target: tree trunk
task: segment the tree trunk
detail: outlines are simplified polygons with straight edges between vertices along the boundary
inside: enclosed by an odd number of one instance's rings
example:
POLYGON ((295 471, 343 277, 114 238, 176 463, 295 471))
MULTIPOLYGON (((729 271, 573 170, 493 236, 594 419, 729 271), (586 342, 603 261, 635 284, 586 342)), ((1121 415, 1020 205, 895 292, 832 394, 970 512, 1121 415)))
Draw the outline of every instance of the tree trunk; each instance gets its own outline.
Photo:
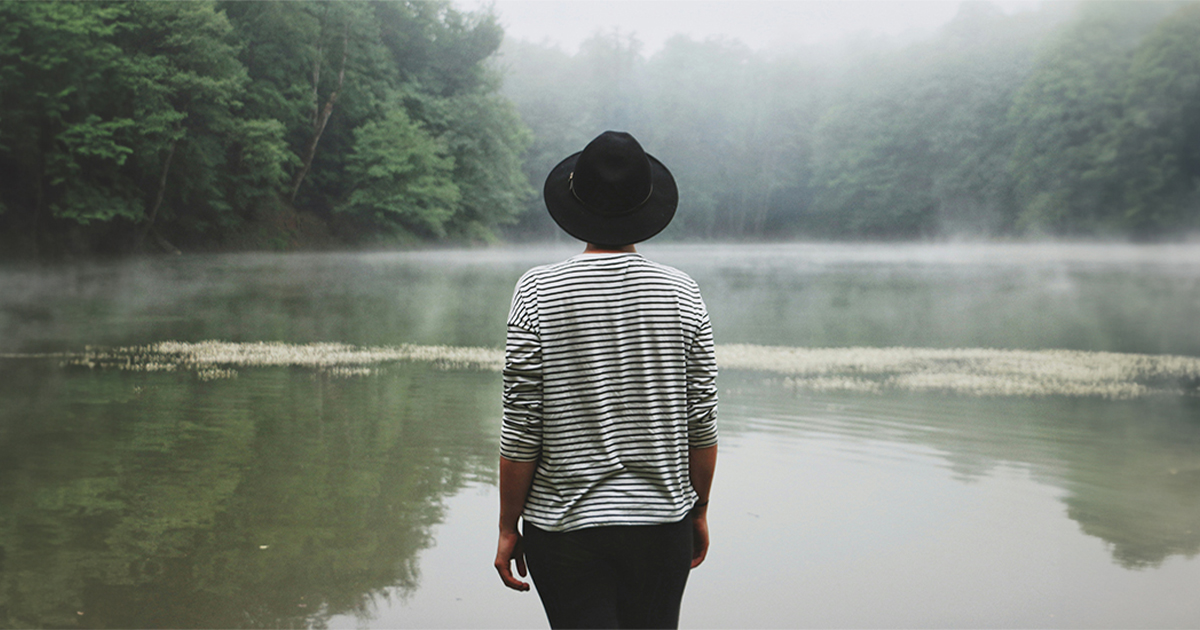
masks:
POLYGON ((313 107, 312 113, 310 119, 310 123, 315 129, 318 123, 319 115, 321 110, 319 92, 320 76, 323 63, 323 59, 324 51, 323 47, 324 29, 328 14, 328 4, 326 8, 321 24, 321 31, 319 32, 311 79, 312 87, 312 95, 311 99, 313 107))
POLYGON ((35 196, 35 203, 33 219, 32 241, 35 257, 40 258, 43 250, 42 243, 42 217, 45 205, 44 190, 45 170, 43 165, 39 170, 37 177, 37 186, 35 196))
POLYGON ((46 228, 44 224, 47 219, 44 215, 48 212, 45 187, 47 178, 46 165, 46 156, 48 152, 46 148, 45 133, 44 128, 39 141, 38 151, 36 155, 36 184, 34 204, 31 226, 33 255, 40 260, 48 249, 43 234, 46 228))
MULTIPOLYGON (((297 172, 292 183, 289 202, 294 204, 299 188, 310 170, 320 138, 327 124, 344 83, 345 71, 348 54, 349 22, 347 21, 343 35, 343 50, 338 77, 337 86, 330 95, 323 108, 314 109, 313 124, 313 134, 305 150, 301 169, 297 172)), ((320 54, 318 54, 318 60, 314 67, 313 78, 314 98, 317 93, 320 70, 320 54)), ((315 104, 320 101, 315 99, 315 104)))
MULTIPOLYGON (((172 140, 169 145, 167 155, 164 162, 155 201, 148 215, 146 226, 142 229, 135 242, 135 250, 141 250, 146 236, 153 230, 158 210, 163 202, 169 171, 176 146, 177 140, 172 140)), ((155 232, 156 239, 164 243, 166 241, 155 232)), ((179 252, 172 246, 167 251, 179 252)))
POLYGON ((157 230, 152 228, 149 232, 154 239, 156 244, 166 253, 176 255, 181 255, 182 252, 158 233, 157 230))

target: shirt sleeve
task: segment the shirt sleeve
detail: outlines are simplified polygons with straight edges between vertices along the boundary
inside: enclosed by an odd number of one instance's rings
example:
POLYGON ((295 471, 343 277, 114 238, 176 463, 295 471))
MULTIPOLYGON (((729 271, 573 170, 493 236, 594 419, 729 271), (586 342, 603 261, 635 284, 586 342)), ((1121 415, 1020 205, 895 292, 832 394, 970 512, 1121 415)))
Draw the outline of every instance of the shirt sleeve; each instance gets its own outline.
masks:
POLYGON ((543 395, 542 350, 536 315, 536 302, 526 278, 522 278, 515 293, 508 323, 503 376, 503 412, 500 453, 507 460, 523 462, 538 460, 541 452, 543 419, 543 395))
POLYGON ((717 371, 712 330, 708 315, 704 312, 695 338, 687 350, 687 389, 688 443, 690 448, 706 448, 717 444, 717 429, 716 420, 717 414, 718 392, 716 383, 717 371))

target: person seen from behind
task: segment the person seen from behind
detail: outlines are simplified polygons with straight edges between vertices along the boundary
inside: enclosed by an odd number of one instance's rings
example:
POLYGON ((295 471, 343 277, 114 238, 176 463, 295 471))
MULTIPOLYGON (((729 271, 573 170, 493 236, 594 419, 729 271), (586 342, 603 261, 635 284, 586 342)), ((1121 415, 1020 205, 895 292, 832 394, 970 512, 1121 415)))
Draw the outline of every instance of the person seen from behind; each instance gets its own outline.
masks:
POLYGON ((506 587, 526 591, 527 568, 553 628, 677 628, 682 596, 689 572, 705 560, 709 545, 707 507, 717 454, 717 373, 711 324, 697 284, 685 273, 642 257, 634 246, 660 232, 674 218, 679 194, 671 172, 627 133, 607 131, 552 169, 543 188, 549 214, 564 231, 587 244, 583 253, 556 264, 536 267, 523 274, 514 292, 507 333, 500 454, 500 531, 495 566, 506 587))

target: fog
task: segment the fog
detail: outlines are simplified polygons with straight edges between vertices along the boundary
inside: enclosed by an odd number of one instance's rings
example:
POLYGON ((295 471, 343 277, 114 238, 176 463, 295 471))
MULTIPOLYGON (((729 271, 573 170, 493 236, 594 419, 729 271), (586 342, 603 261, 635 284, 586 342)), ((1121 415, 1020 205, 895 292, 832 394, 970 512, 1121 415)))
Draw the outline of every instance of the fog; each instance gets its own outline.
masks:
MULTIPOLYGON (((552 166, 607 128, 629 131, 673 172, 681 188, 680 212, 661 238, 666 240, 931 239, 1047 238, 1176 239, 1200 229, 1200 115, 1192 104, 1200 97, 1195 39, 1200 36, 1200 4, 1192 2, 1084 3, 897 2, 799 3, 580 2, 576 3, 500 2, 493 7, 507 30, 497 61, 507 95, 532 133, 523 168, 535 189, 552 166)), ((557 236, 536 194, 509 238, 544 239, 557 236)))
MULTIPOLYGON (((951 20, 958 11, 958 0, 870 0, 848 1, 815 0, 801 1, 724 0, 710 1, 662 0, 641 1, 621 0, 573 0, 554 2, 547 0, 457 0, 456 5, 468 10, 494 8, 509 38, 556 45, 571 53, 577 52, 581 43, 598 32, 616 31, 635 35, 644 45, 644 52, 655 53, 674 35, 684 35, 696 39, 722 38, 740 41, 753 49, 793 47, 798 44, 826 44, 852 37, 893 37, 903 39, 926 37, 951 20)), ((1036 0, 1007 0, 993 3, 1007 13, 1037 10, 1042 3, 1036 0)))

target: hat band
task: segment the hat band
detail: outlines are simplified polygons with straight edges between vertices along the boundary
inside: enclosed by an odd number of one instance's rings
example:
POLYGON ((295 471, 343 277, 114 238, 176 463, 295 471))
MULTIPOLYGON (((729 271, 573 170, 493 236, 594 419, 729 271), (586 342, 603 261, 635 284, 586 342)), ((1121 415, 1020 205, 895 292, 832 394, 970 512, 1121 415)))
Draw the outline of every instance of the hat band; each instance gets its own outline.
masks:
POLYGON ((652 197, 654 190, 653 180, 651 181, 649 190, 645 198, 640 202, 625 210, 614 213, 599 213, 587 202, 580 197, 575 190, 573 178, 574 172, 572 171, 568 177, 568 187, 574 198, 587 209, 595 213, 602 214, 606 216, 623 216, 631 213, 637 210, 646 204, 652 197))

